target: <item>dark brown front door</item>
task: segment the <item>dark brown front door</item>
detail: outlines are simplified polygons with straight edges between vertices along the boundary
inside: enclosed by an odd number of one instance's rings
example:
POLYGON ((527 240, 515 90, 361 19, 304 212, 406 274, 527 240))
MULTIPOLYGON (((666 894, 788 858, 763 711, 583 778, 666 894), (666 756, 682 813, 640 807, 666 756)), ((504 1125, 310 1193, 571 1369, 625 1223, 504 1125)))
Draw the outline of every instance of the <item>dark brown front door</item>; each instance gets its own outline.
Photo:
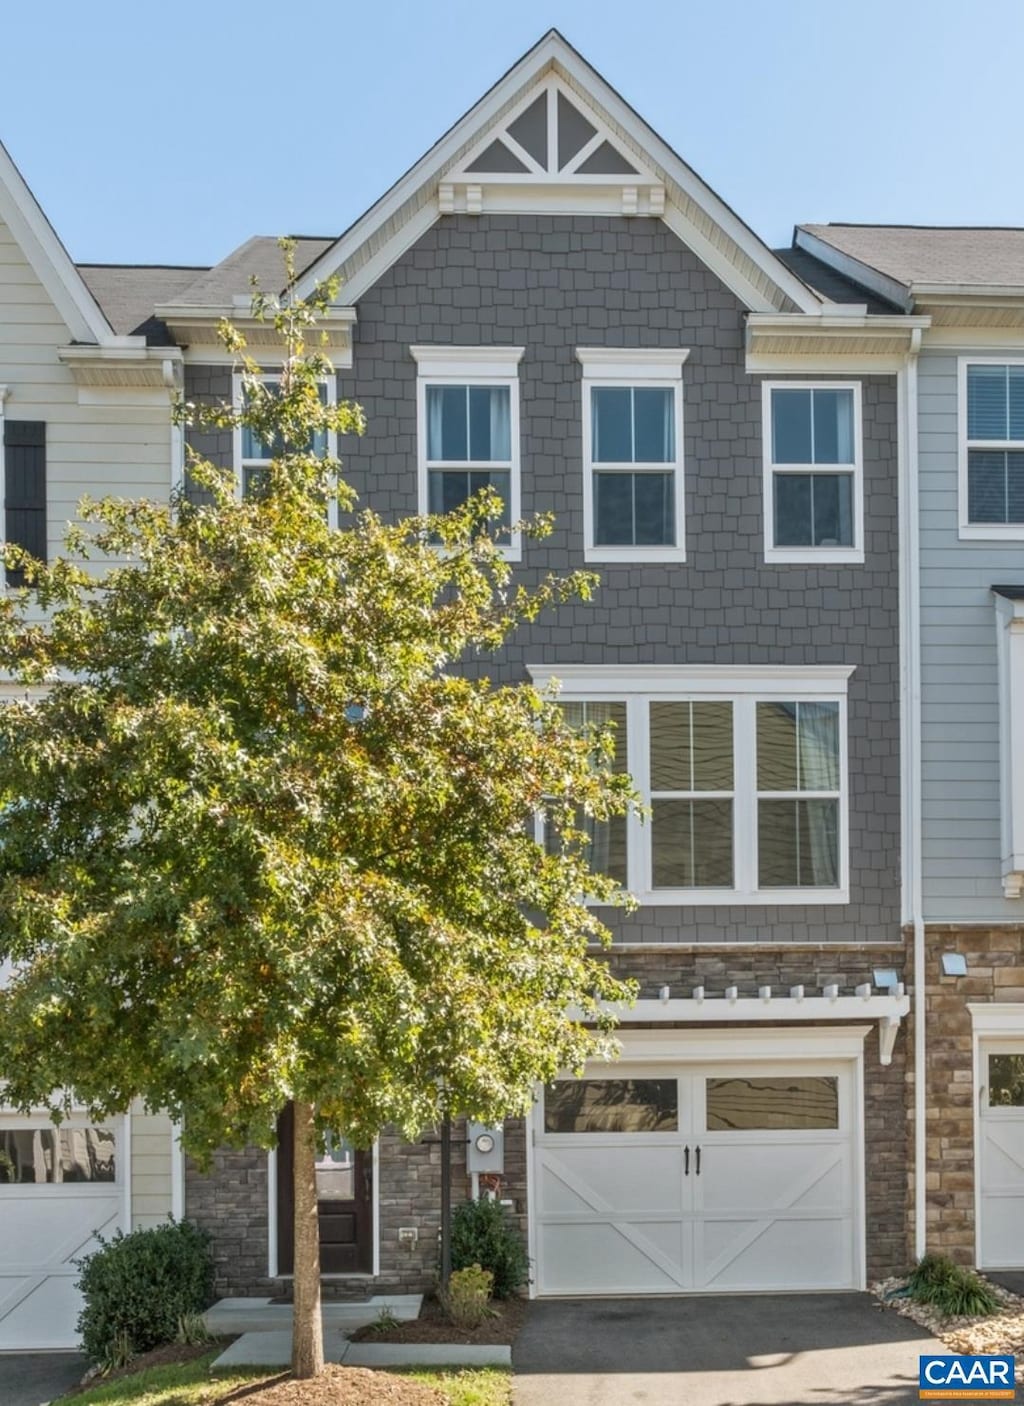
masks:
MULTIPOLYGON (((321 1274, 373 1273, 372 1226, 372 1153, 353 1150, 340 1138, 334 1140, 317 1164, 321 1267, 321 1274)), ((294 1267, 294 1199, 292 1175, 293 1139, 293 1115, 290 1106, 279 1119, 277 1168, 278 1268, 280 1274, 291 1274, 294 1267)))

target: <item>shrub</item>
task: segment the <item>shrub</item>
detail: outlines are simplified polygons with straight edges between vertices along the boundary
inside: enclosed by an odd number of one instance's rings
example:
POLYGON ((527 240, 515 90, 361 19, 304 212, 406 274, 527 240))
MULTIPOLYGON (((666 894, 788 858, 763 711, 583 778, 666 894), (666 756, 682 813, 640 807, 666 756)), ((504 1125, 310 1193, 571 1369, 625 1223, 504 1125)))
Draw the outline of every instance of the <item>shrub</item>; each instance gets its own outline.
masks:
POLYGON ((453 1271, 447 1288, 441 1296, 443 1306, 451 1322, 458 1328, 472 1330, 479 1326, 491 1312, 489 1304, 494 1284, 493 1275, 478 1264, 453 1271))
POLYGON ((207 1308, 212 1300, 213 1274, 208 1235, 190 1222, 169 1222, 154 1228, 125 1234, 119 1231, 109 1240, 100 1239, 100 1249, 75 1263, 80 1272, 78 1284, 85 1302, 77 1323, 84 1350, 91 1362, 104 1363, 115 1352, 137 1354, 176 1340, 180 1321, 207 1308))
POLYGON ((493 1277, 493 1296, 499 1299, 511 1297, 528 1279, 528 1259, 519 1233, 499 1202, 487 1199, 462 1202, 456 1207, 452 1220, 452 1266, 455 1271, 477 1266, 489 1271, 493 1277))
POLYGON ((944 1315, 951 1317, 975 1317, 986 1316, 999 1312, 1001 1305, 994 1292, 974 1270, 958 1265, 946 1256, 928 1253, 917 1264, 909 1277, 907 1288, 909 1297, 919 1302, 931 1305, 944 1315))

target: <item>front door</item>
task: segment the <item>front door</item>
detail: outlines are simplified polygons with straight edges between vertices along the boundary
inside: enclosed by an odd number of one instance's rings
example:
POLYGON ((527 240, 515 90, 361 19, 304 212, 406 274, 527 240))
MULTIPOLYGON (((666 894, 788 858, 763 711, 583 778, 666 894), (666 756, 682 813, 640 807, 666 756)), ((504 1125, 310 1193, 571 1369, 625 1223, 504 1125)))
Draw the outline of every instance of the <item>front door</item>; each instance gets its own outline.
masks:
MULTIPOLYGON (((345 1139, 334 1137, 317 1163, 316 1173, 319 1215, 321 1272, 324 1276, 373 1272, 372 1153, 355 1150, 345 1139)), ((292 1172, 294 1137, 293 1113, 290 1106, 281 1117, 278 1124, 277 1195, 278 1231, 278 1273, 291 1274, 294 1268, 294 1198, 292 1172)))

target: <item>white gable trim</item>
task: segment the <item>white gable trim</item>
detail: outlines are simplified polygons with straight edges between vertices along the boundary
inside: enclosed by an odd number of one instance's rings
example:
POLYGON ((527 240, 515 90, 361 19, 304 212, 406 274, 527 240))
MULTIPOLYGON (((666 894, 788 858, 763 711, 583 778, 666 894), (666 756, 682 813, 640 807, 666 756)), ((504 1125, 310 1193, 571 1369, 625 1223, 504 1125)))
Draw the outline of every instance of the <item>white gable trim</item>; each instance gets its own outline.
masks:
POLYGON ((74 342, 99 343, 112 339, 113 331, 67 252, 5 148, 0 143, 0 217, 7 225, 66 325, 74 342))
MULTIPOLYGON (((616 136, 615 144, 646 170, 629 184, 638 190, 652 176, 666 187, 665 221, 749 308, 760 311, 795 309, 816 313, 823 304, 654 132, 557 32, 551 31, 516 65, 297 281, 298 296, 308 296, 318 281, 343 270, 369 248, 369 257, 349 271, 344 291, 346 302, 354 303, 440 215, 439 190, 449 173, 461 169, 491 129, 539 94, 539 86, 550 73, 562 81, 578 106, 583 102, 616 136), (752 271, 761 271, 766 287, 756 288, 752 271), (408 233, 410 220, 416 224, 416 234, 408 233)), ((545 189, 537 180, 522 187, 524 194, 545 189)), ((589 188, 578 176, 568 180, 583 191, 589 188)), ((497 189, 508 192, 508 182, 500 182, 497 189)))

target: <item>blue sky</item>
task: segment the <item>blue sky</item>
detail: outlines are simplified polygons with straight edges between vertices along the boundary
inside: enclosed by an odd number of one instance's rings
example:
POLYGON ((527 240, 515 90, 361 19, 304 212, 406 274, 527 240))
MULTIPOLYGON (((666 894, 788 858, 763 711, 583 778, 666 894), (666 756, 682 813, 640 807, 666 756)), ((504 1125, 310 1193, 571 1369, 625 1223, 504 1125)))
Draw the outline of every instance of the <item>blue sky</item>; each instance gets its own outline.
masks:
POLYGON ((4 9, 0 135, 76 260, 209 264, 253 233, 336 234, 362 212, 548 28, 555 25, 754 229, 772 244, 788 243, 794 221, 823 220, 1024 225, 1020 89, 1024 7, 1019 0, 619 0, 520 0, 500 6, 486 0, 245 0, 54 0, 4 9))

